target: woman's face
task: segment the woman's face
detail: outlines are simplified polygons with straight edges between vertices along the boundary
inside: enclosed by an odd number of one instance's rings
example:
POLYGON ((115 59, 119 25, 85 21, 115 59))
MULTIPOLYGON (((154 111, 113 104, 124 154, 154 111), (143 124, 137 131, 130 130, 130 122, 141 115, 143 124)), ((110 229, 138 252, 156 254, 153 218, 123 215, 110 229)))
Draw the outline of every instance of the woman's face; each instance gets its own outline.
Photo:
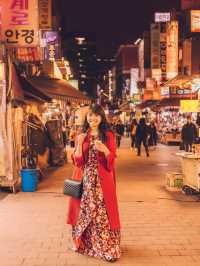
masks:
POLYGON ((99 124, 100 124, 102 119, 101 120, 101 116, 94 113, 90 111, 87 115, 87 121, 89 124, 90 128, 98 128, 99 124))

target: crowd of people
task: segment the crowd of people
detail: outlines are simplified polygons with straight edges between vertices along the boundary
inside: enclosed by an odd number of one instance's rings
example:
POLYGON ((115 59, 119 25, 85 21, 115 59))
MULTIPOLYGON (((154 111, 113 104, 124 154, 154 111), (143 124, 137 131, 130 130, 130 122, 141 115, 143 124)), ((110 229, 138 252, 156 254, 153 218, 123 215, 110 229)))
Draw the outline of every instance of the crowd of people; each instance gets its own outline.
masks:
POLYGON ((158 137, 156 125, 154 121, 152 121, 149 123, 147 123, 145 118, 142 117, 138 122, 135 118, 131 121, 132 122, 125 125, 122 123, 121 119, 119 119, 115 122, 112 125, 113 131, 115 132, 116 138, 117 147, 119 148, 120 146, 122 137, 126 134, 126 136, 130 137, 131 149, 136 149, 138 157, 139 156, 141 155, 141 147, 143 143, 143 145, 145 149, 147 157, 149 157, 149 146, 154 146, 154 148, 157 144, 158 137))
MULTIPOLYGON (((136 151, 138 156, 142 155, 141 154, 141 149, 142 144, 146 152, 146 156, 149 157, 149 147, 153 147, 156 148, 158 141, 159 137, 159 133, 157 129, 157 125, 155 121, 151 121, 149 122, 146 118, 142 117, 139 119, 134 118, 129 122, 123 123, 119 116, 116 120, 116 118, 110 123, 112 131, 115 133, 116 140, 116 144, 117 148, 120 148, 122 139, 123 137, 130 138, 130 148, 134 151, 136 151)), ((197 143, 198 135, 197 128, 196 124, 192 122, 191 116, 188 116, 186 122, 183 126, 181 132, 181 138, 180 149, 188 152, 192 152, 192 144, 197 143)), ((81 127, 74 125, 70 127, 66 127, 63 133, 64 143, 70 145, 73 149, 75 146, 75 141, 76 137, 81 131, 81 127)))
MULTIPOLYGON (((130 148, 137 151, 137 155, 140 156, 141 154, 141 147, 143 143, 143 145, 145 149, 147 157, 149 157, 149 146, 151 146, 156 147, 157 145, 158 138, 157 129, 155 122, 153 120, 151 123, 147 123, 145 118, 141 118, 138 122, 138 120, 134 118, 131 122, 127 123, 124 124, 120 118, 119 118, 114 121, 110 123, 111 128, 112 130, 115 134, 116 140, 116 145, 119 149, 121 145, 121 141, 123 137, 127 137, 130 138, 130 148)), ((75 140, 77 136, 80 132, 81 131, 81 127, 79 126, 75 126, 70 127, 67 126, 63 132, 63 137, 65 140, 65 144, 68 145, 73 148, 75 147, 75 140)))

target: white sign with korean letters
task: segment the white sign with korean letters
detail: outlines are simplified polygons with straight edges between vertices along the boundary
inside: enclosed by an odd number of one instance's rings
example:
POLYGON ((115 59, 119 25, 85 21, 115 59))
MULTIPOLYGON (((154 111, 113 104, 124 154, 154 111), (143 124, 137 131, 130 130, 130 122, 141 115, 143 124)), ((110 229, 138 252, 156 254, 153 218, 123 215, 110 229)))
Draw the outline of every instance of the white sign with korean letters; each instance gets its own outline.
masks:
POLYGON ((2 8, 2 35, 1 37, 7 46, 16 47, 24 47, 37 46, 39 38, 38 37, 38 30, 39 26, 38 15, 38 0, 0 0, 0 5, 2 8))

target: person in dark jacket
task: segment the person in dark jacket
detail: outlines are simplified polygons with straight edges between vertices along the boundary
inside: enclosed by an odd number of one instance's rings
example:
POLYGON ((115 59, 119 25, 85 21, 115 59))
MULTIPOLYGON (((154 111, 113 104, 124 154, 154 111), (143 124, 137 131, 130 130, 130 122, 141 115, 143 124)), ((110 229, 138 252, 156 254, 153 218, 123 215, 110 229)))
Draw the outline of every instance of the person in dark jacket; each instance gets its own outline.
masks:
POLYGON ((121 139, 124 134, 124 126, 121 120, 118 120, 115 126, 116 140, 117 148, 119 148, 121 143, 121 139))
POLYGON ((132 148, 136 147, 136 134, 137 124, 137 120, 135 119, 134 118, 131 124, 130 129, 131 143, 131 148, 134 149, 132 148))
POLYGON ((147 157, 149 157, 148 140, 148 139, 150 135, 149 128, 146 124, 145 118, 141 118, 137 127, 136 131, 136 135, 137 149, 138 150, 137 155, 140 156, 141 154, 141 145, 142 143, 144 147, 146 152, 147 157))
POLYGON ((150 133, 150 137, 149 142, 148 144, 152 146, 157 146, 157 137, 158 139, 157 129, 155 123, 152 121, 150 125, 150 129, 149 127, 150 133))
POLYGON ((192 149, 192 145, 194 142, 197 136, 197 129, 194 123, 193 122, 192 124, 191 117, 187 117, 187 123, 183 126, 181 134, 183 144, 184 148, 184 149, 186 152, 190 151, 191 153, 192 149))

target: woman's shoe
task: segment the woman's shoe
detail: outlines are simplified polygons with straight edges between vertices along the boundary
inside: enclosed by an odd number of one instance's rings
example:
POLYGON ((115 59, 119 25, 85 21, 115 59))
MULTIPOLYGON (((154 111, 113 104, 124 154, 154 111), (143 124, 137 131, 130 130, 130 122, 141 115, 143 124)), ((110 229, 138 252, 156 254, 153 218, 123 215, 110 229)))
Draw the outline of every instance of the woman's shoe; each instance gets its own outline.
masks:
POLYGON ((78 252, 78 248, 76 247, 71 247, 71 251, 76 252, 78 252))
POLYGON ((106 261, 109 262, 113 263, 117 261, 117 259, 115 258, 109 259, 105 258, 106 261))
POLYGON ((117 258, 112 258, 111 256, 107 255, 105 255, 104 259, 108 262, 116 262, 117 260, 117 258))

